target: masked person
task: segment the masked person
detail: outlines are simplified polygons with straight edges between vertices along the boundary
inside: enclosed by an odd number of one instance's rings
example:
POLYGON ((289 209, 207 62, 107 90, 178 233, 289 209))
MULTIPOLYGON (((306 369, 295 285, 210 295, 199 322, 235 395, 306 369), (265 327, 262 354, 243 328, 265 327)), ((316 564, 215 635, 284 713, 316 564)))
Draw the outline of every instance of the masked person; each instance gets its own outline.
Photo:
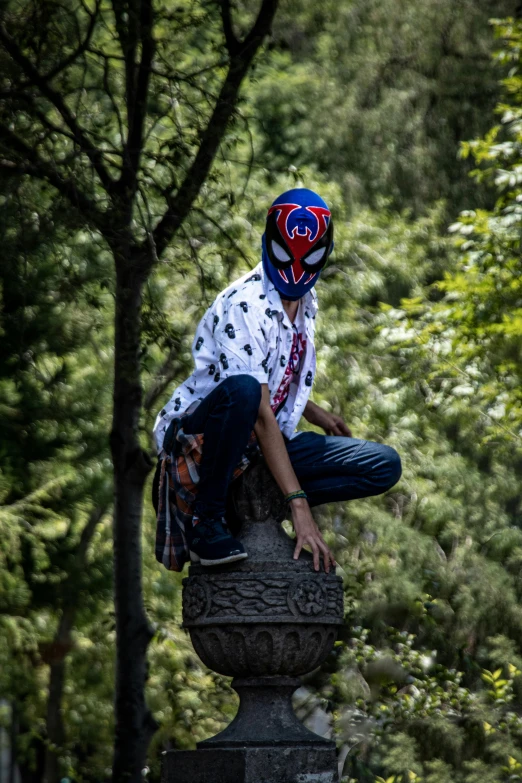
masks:
POLYGON ((394 486, 401 474, 400 456, 391 447, 354 438, 341 417, 329 413, 309 400, 316 366, 314 332, 317 303, 315 286, 333 248, 333 224, 330 211, 323 199, 311 190, 300 188, 282 193, 269 208, 262 244, 262 263, 224 290, 209 308, 197 328, 193 344, 195 370, 177 389, 156 419, 154 433, 160 457, 153 493, 159 503, 156 557, 168 568, 180 571, 187 556, 207 566, 231 562, 249 557, 242 544, 231 535, 225 516, 229 483, 246 465, 253 432, 267 464, 289 504, 297 540, 295 558, 305 544, 311 547, 317 571, 322 556, 326 572, 335 561, 313 518, 310 507, 327 502, 342 501, 379 494, 394 486), (326 434, 294 431, 302 415, 309 422, 323 429, 326 434))

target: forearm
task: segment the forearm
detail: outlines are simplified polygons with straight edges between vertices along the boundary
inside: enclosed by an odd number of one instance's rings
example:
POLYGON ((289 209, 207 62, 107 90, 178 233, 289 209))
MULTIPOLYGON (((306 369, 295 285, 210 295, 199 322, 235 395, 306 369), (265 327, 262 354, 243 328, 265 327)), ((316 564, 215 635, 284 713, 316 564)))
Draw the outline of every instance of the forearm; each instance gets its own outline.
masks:
MULTIPOLYGON (((268 388, 263 386, 263 401, 255 428, 256 435, 268 466, 284 494, 300 489, 298 481, 290 461, 284 440, 274 415, 269 404, 268 388)), ((321 415, 325 412, 315 403, 308 401, 303 412, 305 419, 312 424, 319 424, 321 415)))
POLYGON ((285 495, 300 489, 299 483, 292 466, 281 431, 274 415, 270 409, 269 413, 265 411, 258 419, 254 429, 262 452, 267 464, 279 487, 285 495))
POLYGON ((303 414, 304 417, 309 423, 314 424, 317 422, 318 418, 323 411, 323 409, 315 403, 310 400, 308 400, 304 409, 303 414))
MULTIPOLYGON (((267 384, 262 384, 262 398, 258 417, 254 429, 259 443, 267 464, 279 487, 285 495, 301 489, 292 466, 281 431, 270 406, 270 398, 267 384)), ((297 539, 294 559, 298 558, 303 545, 308 545, 312 548, 314 568, 319 571, 319 556, 323 556, 325 569, 328 573, 331 564, 335 567, 335 559, 325 543, 319 530, 313 518, 306 498, 300 497, 290 500, 293 523, 297 539)))

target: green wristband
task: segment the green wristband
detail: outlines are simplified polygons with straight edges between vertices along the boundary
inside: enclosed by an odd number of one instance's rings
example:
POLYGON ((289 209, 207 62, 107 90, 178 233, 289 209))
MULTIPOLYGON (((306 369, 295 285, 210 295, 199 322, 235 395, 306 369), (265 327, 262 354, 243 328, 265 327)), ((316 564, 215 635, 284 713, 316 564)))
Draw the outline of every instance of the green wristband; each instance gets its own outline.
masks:
POLYGON ((307 499, 307 494, 302 490, 298 490, 287 494, 284 499, 287 503, 294 499, 301 498, 307 499))

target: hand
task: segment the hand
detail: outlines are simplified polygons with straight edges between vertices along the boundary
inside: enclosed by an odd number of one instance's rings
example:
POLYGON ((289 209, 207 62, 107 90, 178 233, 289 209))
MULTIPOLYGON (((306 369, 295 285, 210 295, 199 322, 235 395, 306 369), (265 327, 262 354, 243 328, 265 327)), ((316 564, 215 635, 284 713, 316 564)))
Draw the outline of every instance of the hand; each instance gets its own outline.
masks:
POLYGON ((327 421, 326 425, 320 425, 325 431, 327 435, 353 437, 351 429, 346 424, 340 415, 325 413, 329 420, 327 421))
POLYGON ((312 415, 308 420, 312 423, 320 427, 325 431, 327 435, 352 437, 352 433, 350 429, 346 424, 341 416, 327 412, 319 406, 314 405, 312 415))
POLYGON ((294 553, 294 559, 297 560, 304 545, 308 545, 312 548, 314 569, 319 572, 320 566, 320 557, 322 554, 325 572, 329 574, 330 566, 336 567, 335 558, 324 541, 323 537, 314 520, 309 505, 305 499, 300 498, 295 500, 291 501, 292 519, 297 538, 297 544, 294 553))

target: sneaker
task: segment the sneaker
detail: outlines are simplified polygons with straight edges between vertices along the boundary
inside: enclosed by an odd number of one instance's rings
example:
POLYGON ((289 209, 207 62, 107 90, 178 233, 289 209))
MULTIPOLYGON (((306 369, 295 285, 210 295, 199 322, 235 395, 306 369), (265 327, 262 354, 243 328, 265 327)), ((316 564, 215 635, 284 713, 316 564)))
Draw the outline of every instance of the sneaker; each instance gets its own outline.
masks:
POLYGON ((246 559, 248 556, 242 544, 229 533, 224 519, 200 519, 194 515, 192 526, 188 534, 188 543, 192 562, 199 562, 205 566, 224 564, 246 559))

